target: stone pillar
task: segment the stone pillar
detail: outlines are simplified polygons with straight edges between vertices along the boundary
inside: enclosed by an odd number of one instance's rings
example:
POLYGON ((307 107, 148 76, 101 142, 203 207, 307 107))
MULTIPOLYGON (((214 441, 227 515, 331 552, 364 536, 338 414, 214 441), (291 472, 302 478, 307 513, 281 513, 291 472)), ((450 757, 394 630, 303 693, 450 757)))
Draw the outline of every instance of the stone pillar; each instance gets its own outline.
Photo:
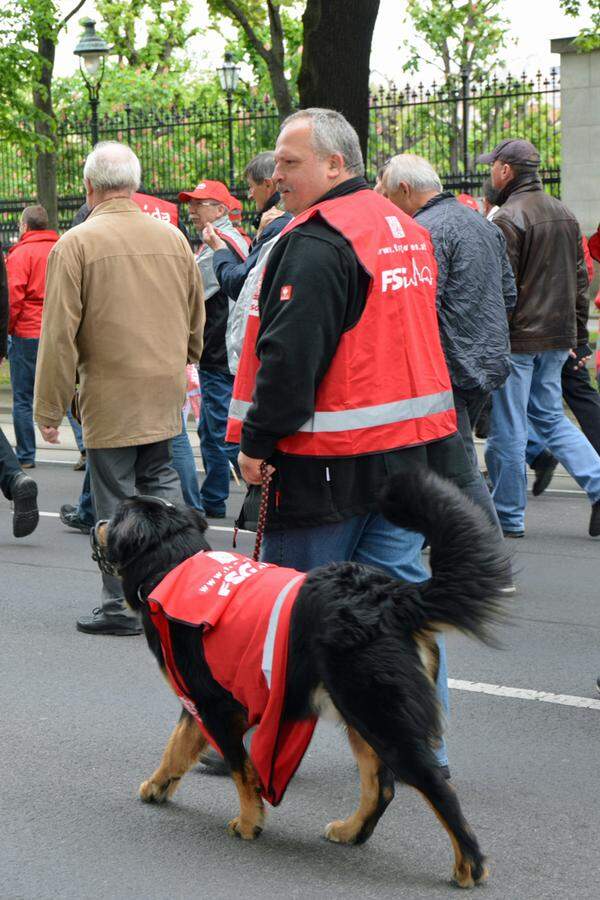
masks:
POLYGON ((600 221, 600 48, 589 52, 579 52, 571 37, 551 40, 552 53, 559 53, 561 58, 561 138, 562 148, 561 171, 561 198, 579 220, 583 233, 589 235, 595 231, 600 221))

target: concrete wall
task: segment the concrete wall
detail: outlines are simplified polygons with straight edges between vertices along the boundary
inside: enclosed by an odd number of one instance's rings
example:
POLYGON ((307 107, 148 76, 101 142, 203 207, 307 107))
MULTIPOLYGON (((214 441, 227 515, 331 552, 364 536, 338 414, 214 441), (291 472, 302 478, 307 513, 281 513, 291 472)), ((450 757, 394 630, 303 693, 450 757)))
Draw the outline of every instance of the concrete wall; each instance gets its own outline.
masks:
POLYGON ((561 123, 562 145, 561 180, 561 198, 578 218, 584 234, 592 234, 600 221, 600 49, 589 52, 578 52, 570 37, 551 40, 551 51, 561 55, 561 123))

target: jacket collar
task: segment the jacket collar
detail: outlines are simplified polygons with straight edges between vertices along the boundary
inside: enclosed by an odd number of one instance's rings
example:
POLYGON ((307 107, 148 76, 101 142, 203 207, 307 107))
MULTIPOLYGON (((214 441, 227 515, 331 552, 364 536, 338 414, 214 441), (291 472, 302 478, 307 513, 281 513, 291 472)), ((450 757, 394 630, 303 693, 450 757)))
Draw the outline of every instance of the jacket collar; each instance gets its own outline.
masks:
POLYGON ((499 193, 497 201, 498 205, 502 206, 513 193, 525 193, 543 190, 543 185, 537 171, 530 173, 526 173, 515 178, 506 185, 503 190, 499 193))
POLYGON ((262 215, 267 211, 273 207, 277 205, 280 200, 280 194, 276 191, 268 200, 262 209, 256 212, 255 216, 253 217, 252 224, 255 229, 258 229, 262 215))
POLYGON ((443 191, 430 198, 423 206, 414 213, 413 218, 417 218, 419 214, 443 201, 443 200, 452 199, 458 202, 454 194, 450 191, 443 191))
POLYGON ((25 232, 20 238, 18 242, 11 247, 8 252, 10 253, 18 247, 26 243, 38 243, 47 242, 54 243, 59 240, 59 234, 53 230, 48 229, 44 230, 33 230, 25 232))
POLYGON ((128 198, 122 197, 117 197, 102 202, 92 209, 87 218, 90 219, 93 217, 107 213, 124 212, 135 212, 144 215, 134 201, 128 198))

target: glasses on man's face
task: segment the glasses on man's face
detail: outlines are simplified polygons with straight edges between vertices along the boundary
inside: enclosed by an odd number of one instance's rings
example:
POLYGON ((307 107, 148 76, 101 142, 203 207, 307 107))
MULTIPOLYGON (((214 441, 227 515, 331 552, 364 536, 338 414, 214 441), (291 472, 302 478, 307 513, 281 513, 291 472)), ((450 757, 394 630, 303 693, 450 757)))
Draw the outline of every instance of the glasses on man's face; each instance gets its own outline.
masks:
POLYGON ((220 205, 220 204, 214 201, 206 200, 191 200, 190 203, 190 207, 212 207, 220 205))

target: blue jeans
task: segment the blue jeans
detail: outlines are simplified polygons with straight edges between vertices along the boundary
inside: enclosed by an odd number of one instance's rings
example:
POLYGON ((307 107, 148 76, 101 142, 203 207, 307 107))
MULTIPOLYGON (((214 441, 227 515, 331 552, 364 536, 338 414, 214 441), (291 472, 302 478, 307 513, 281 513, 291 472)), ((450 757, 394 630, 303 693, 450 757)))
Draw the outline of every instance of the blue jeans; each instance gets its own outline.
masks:
POLYGON ((35 462, 36 447, 33 417, 33 399, 36 365, 39 342, 39 338, 24 338, 13 336, 8 354, 9 360, 13 399, 13 418, 16 440, 16 455, 20 464, 35 462))
MULTIPOLYGON (((266 532, 263 539, 261 559, 267 562, 304 571, 333 562, 351 561, 374 566, 385 571, 395 578, 410 582, 418 582, 428 579, 429 575, 422 562, 421 551, 423 544, 423 535, 395 527, 382 516, 376 513, 356 517, 337 523, 313 527, 266 532)), ((438 698, 445 713, 449 712, 448 679, 445 643, 443 636, 438 636, 439 656, 439 669, 436 683, 438 698)), ((440 765, 448 765, 446 743, 442 742, 434 751, 440 765)))
POLYGON ((187 505, 196 509, 200 512, 204 513, 199 487, 195 460, 187 432, 185 420, 182 415, 182 432, 172 440, 171 446, 172 454, 172 464, 179 476, 184 501, 187 505))
POLYGON ((200 369, 201 409, 198 430, 201 452, 206 473, 201 489, 202 506, 208 511, 220 514, 225 512, 230 486, 230 462, 236 464, 239 448, 237 444, 226 443, 225 438, 227 420, 233 385, 233 375, 200 369))
POLYGON ((87 524, 92 525, 95 523, 96 519, 91 486, 91 480, 89 468, 86 462, 84 479, 80 496, 78 502, 77 512, 80 518, 87 524))
POLYGON ((570 422, 563 412, 561 377, 561 370, 569 352, 565 350, 550 350, 537 353, 516 353, 511 355, 511 373, 503 386, 494 392, 486 457, 489 476, 494 486, 493 499, 504 531, 523 531, 525 526, 526 490, 526 452, 529 430, 529 422, 545 446, 559 461, 588 495, 592 503, 600 500, 600 458, 583 433, 570 422))
POLYGON ((70 409, 68 409, 66 414, 70 424, 80 453, 84 453, 84 448, 82 428, 81 424, 75 419, 70 409))

